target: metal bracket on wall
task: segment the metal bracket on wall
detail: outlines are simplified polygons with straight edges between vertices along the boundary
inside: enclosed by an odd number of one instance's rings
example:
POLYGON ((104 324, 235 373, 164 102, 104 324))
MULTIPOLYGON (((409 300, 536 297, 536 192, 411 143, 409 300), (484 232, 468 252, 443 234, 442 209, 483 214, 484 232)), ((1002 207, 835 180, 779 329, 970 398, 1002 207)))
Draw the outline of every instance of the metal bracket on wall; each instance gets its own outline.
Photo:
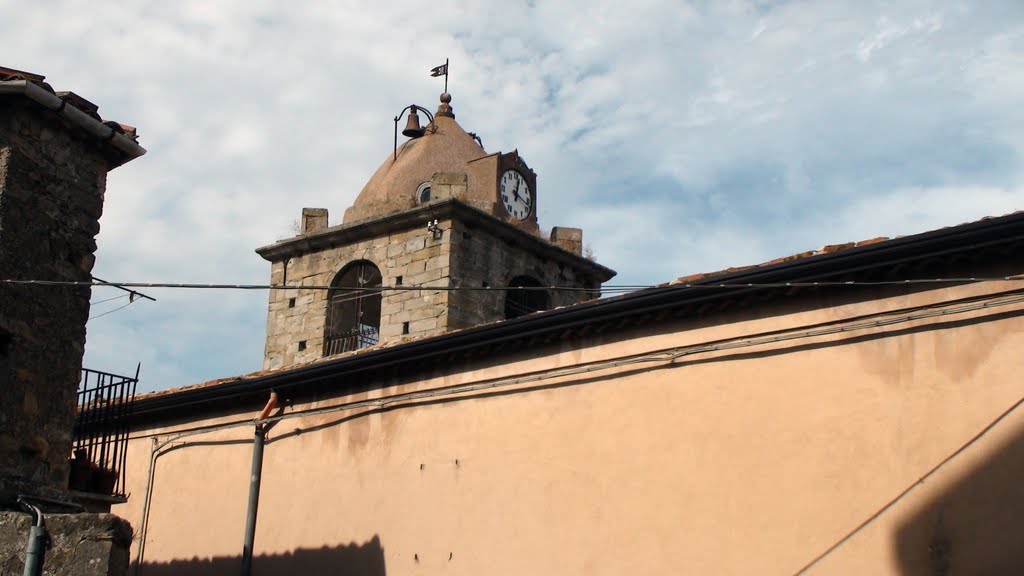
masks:
POLYGON ((440 226, 438 220, 434 219, 434 220, 428 222, 427 227, 428 232, 432 234, 433 239, 437 240, 443 237, 444 230, 440 226))

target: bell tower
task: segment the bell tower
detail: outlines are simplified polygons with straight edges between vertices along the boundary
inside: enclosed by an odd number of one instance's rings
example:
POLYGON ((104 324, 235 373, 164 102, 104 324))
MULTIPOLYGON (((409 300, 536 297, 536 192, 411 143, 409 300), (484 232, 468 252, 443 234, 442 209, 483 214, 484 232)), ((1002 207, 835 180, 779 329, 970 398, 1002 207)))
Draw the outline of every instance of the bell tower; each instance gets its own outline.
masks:
POLYGON ((271 284, 295 287, 270 292, 264 369, 271 369, 350 352, 360 349, 508 319, 600 296, 600 286, 616 273, 582 256, 582 230, 555 226, 549 238, 541 238, 537 219, 538 177, 517 151, 487 153, 480 138, 466 131, 456 122, 450 94, 443 93, 435 113, 414 105, 403 134, 410 137, 386 158, 345 213, 341 224, 329 226, 327 209, 303 208, 300 234, 256 250, 271 266, 271 284), (426 114, 429 123, 420 129, 417 111, 426 114))

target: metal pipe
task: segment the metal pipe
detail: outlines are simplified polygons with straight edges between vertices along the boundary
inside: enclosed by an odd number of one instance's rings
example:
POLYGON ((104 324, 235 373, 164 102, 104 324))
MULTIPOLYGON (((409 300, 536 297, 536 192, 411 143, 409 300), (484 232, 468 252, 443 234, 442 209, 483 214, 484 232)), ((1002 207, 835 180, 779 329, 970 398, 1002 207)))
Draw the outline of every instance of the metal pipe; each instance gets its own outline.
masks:
POLYGON ((249 576, 251 572, 257 516, 259 502, 266 429, 264 422, 277 406, 278 398, 276 391, 272 391, 267 403, 255 420, 255 430, 251 471, 250 478, 250 485, 245 534, 243 545, 241 575, 249 576))
POLYGON ((31 528, 27 545, 23 576, 42 576, 45 553, 50 543, 50 538, 45 525, 45 521, 42 511, 19 495, 17 502, 21 507, 33 516, 33 524, 31 528))
POLYGON ((250 576, 252 562, 260 488, 265 437, 265 429, 263 423, 256 423, 254 441, 248 506, 245 535, 243 546, 241 576, 250 576))
POLYGON ((139 576, 141 573, 147 536, 149 511, 152 497, 156 458, 157 458, 159 449, 157 437, 153 437, 151 444, 151 452, 143 503, 139 544, 136 556, 135 565, 135 575, 139 576))

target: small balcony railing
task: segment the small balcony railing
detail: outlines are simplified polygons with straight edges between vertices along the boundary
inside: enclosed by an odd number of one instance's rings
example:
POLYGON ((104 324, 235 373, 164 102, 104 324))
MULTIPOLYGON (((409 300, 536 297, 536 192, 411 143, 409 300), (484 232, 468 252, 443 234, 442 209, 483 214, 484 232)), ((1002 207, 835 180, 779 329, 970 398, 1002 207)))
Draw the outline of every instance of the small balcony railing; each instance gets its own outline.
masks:
POLYGON ((324 356, 329 356, 359 349, 375 345, 379 342, 379 328, 372 326, 360 324, 357 327, 347 332, 326 337, 324 343, 324 356))
POLYGON ((105 495, 125 496, 125 463, 129 433, 128 420, 131 415, 138 381, 139 367, 133 377, 91 370, 83 369, 78 391, 78 409, 74 431, 73 456, 70 462, 69 489, 105 495))

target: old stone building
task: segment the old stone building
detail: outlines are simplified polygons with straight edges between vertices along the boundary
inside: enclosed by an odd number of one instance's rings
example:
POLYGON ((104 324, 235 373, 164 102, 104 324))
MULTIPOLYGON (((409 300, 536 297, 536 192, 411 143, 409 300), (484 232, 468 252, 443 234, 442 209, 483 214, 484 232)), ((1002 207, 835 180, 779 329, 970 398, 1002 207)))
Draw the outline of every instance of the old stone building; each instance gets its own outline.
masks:
MULTIPOLYGON (((54 92, 41 75, 0 67, 0 280, 0 353, 0 574, 19 573, 25 557, 24 543, 33 520, 27 514, 4 512, 26 501, 46 509, 39 499, 75 502, 68 490, 69 461, 89 309, 89 286, 46 286, 45 281, 91 283, 99 221, 102 212, 107 172, 145 153, 137 143, 134 128, 101 119, 96 105, 71 92, 54 92), (34 280, 44 285, 15 283, 34 280)), ((50 519, 54 547, 47 573, 106 574, 127 568, 126 548, 130 540, 130 526, 109 515, 84 514, 50 519)))
POLYGON ((601 284, 616 273, 582 255, 582 229, 554 227, 548 238, 539 237, 537 176, 517 152, 487 154, 480 141, 457 124, 449 95, 445 93, 430 123, 386 158, 337 226, 329 226, 327 209, 303 209, 300 235, 259 249, 257 253, 271 262, 271 284, 295 286, 294 290, 271 291, 264 368, 279 368, 378 344, 386 344, 515 317, 540 310, 569 305, 599 296, 601 284), (303 286, 335 288, 302 290, 303 286))

